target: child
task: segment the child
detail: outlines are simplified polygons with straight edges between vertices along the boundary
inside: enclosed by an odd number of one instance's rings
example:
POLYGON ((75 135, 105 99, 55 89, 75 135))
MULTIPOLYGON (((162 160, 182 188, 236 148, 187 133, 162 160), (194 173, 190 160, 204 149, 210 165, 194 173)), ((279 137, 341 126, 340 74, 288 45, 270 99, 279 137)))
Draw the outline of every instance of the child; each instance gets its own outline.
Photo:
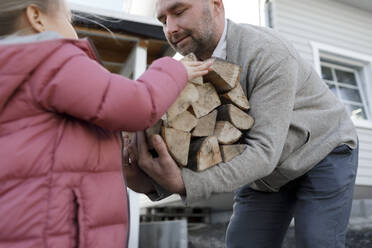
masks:
POLYGON ((117 75, 111 74, 97 63, 93 50, 87 41, 77 40, 77 36, 70 23, 70 13, 63 0, 2 0, 0 6, 0 108, 0 247, 105 247, 127 247, 129 225, 126 186, 121 167, 121 145, 119 131, 136 131, 143 130, 158 121, 175 99, 189 79, 206 74, 211 64, 195 62, 183 64, 170 58, 159 59, 135 82, 117 75))

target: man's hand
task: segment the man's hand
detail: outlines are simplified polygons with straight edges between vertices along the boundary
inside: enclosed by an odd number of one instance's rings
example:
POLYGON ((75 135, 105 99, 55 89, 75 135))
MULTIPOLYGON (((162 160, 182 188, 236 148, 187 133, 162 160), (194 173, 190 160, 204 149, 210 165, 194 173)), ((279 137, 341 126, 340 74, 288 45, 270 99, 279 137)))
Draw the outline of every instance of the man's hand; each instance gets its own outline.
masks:
POLYGON ((126 179, 127 185, 130 189, 138 193, 148 194, 155 191, 155 189, 151 180, 137 165, 137 149, 136 136, 134 134, 130 145, 129 138, 124 136, 124 151, 123 155, 124 163, 124 174, 126 179))
POLYGON ((138 166, 149 176, 159 184, 163 188, 171 193, 177 193, 181 195, 186 195, 185 185, 184 184, 181 173, 181 170, 173 159, 168 152, 166 145, 161 137, 158 135, 153 136, 152 139, 153 145, 159 156, 160 157, 155 158, 149 153, 147 144, 145 138, 144 132, 137 132, 138 166))

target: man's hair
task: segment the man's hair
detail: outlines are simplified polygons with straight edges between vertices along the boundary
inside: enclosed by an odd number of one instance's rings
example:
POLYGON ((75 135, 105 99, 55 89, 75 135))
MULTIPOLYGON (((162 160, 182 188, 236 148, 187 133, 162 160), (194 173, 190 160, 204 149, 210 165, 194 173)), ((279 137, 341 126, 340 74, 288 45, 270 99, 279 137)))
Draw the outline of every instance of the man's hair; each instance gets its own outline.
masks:
POLYGON ((45 13, 49 13, 50 11, 55 10, 58 6, 61 0, 0 0, 0 36, 6 36, 18 31, 16 28, 18 23, 20 19, 21 14, 26 10, 29 5, 33 4, 40 8, 41 11, 45 13))

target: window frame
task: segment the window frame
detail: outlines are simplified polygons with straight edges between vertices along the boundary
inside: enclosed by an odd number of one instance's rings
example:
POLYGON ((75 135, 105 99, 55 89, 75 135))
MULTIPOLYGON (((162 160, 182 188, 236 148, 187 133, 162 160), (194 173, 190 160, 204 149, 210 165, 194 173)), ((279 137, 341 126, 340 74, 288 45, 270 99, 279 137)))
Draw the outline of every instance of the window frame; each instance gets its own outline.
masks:
POLYGON ((371 115, 369 110, 369 106, 367 103, 365 93, 364 95, 362 91, 364 87, 363 88, 362 82, 359 75, 359 71, 356 69, 349 67, 345 65, 345 66, 334 64, 335 63, 321 61, 320 64, 321 67, 325 67, 330 68, 332 73, 333 81, 324 79, 323 80, 327 82, 331 82, 328 84, 332 84, 335 85, 337 93, 337 97, 339 98, 341 102, 352 105, 356 106, 360 106, 364 108, 365 113, 367 120, 365 121, 371 121, 371 115), (341 99, 340 98, 340 93, 339 88, 341 87, 349 89, 357 90, 360 96, 361 100, 361 102, 357 102, 349 100, 341 99), (356 86, 346 84, 338 81, 338 78, 335 72, 335 70, 336 70, 353 73, 355 77, 356 82, 356 86))
POLYGON ((366 103, 365 107, 368 120, 362 120, 352 119, 354 123, 357 127, 366 128, 372 130, 372 63, 372 56, 370 56, 330 45, 312 41, 309 42, 313 50, 313 59, 314 65, 318 75, 322 77, 321 70, 321 60, 324 59, 330 60, 344 64, 354 67, 360 68, 360 71, 356 74, 358 78, 357 81, 362 82, 358 86, 363 93, 361 95, 366 103))

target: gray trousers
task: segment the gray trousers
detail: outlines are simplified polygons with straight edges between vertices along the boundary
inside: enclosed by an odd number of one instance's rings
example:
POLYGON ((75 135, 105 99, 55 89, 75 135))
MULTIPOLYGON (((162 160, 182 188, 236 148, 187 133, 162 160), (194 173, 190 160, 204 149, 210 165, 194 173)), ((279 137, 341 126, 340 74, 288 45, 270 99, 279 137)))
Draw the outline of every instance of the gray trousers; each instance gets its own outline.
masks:
POLYGON ((282 187, 278 193, 269 193, 256 191, 247 186, 242 187, 235 193, 233 214, 228 227, 226 237, 227 248, 280 248, 292 217, 295 221, 296 248, 344 248, 347 228, 350 215, 356 174, 358 162, 358 149, 352 150, 346 144, 336 148, 324 159, 306 174, 282 187))

